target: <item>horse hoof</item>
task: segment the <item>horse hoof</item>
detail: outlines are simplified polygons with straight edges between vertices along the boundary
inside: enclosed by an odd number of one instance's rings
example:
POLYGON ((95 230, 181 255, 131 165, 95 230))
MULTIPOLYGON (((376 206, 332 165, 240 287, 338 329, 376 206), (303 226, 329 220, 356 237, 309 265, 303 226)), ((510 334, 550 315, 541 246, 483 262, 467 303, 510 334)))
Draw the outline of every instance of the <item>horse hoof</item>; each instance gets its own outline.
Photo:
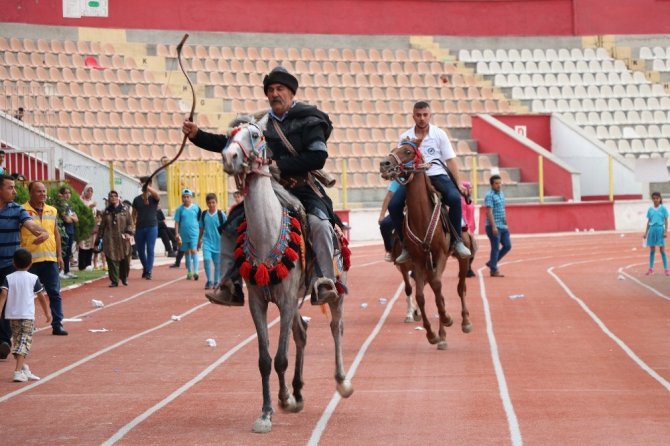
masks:
POLYGON ((446 350, 448 345, 447 342, 448 341, 439 341, 437 344, 437 349, 440 350, 446 350))
POLYGON ((287 400, 283 402, 279 401, 279 407, 284 411, 290 413, 296 413, 301 411, 304 407, 304 401, 297 402, 292 394, 287 400))
POLYGON ((417 322, 421 320, 421 313, 418 309, 414 311, 413 316, 414 321, 417 322))
POLYGON ((405 323, 410 323, 414 321, 415 320, 412 314, 407 314, 404 320, 405 323))
POLYGON ((350 381, 349 380, 345 380, 340 383, 337 384, 337 390, 341 397, 345 398, 349 398, 353 393, 354 390, 352 385, 350 381))
POLYGON ((451 327, 453 325, 454 319, 449 316, 448 315, 444 323, 444 325, 447 327, 451 327))
POLYGON ((463 325, 462 328, 463 333, 469 333, 471 332, 473 327, 472 324, 465 324, 467 325, 463 325))
POLYGON ((432 333, 427 336, 429 343, 433 345, 437 344, 440 340, 440 339, 436 334, 432 333))
POLYGON ((252 432, 257 433, 269 433, 272 428, 272 423, 271 419, 265 418, 261 416, 254 423, 252 428, 252 432))

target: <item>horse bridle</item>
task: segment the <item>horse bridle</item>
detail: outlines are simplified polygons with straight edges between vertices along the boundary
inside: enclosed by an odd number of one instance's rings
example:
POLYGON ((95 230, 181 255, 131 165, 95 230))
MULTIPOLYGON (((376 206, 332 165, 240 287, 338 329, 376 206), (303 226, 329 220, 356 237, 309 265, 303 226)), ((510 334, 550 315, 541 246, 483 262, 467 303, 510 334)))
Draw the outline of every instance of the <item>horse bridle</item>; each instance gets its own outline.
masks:
POLYGON ((418 146, 413 141, 407 140, 402 142, 395 148, 399 148, 405 145, 410 146, 413 150, 415 155, 413 159, 404 163, 401 161, 399 156, 392 152, 388 155, 396 161, 396 166, 391 171, 391 176, 401 184, 405 185, 413 180, 415 173, 424 172, 430 167, 430 164, 422 163, 423 158, 418 146))
POLYGON ((250 174, 255 174, 265 176, 271 176, 269 172, 263 170, 263 167, 271 163, 267 156, 266 143, 262 131, 259 126, 253 123, 249 123, 243 126, 237 127, 231 131, 228 143, 223 152, 233 145, 237 145, 241 150, 243 157, 243 165, 244 171, 235 175, 235 181, 239 191, 244 191, 246 183, 246 176, 250 174), (259 134, 258 142, 254 143, 253 131, 250 130, 249 137, 250 147, 246 147, 246 142, 233 139, 236 134, 243 129, 253 126, 259 134))

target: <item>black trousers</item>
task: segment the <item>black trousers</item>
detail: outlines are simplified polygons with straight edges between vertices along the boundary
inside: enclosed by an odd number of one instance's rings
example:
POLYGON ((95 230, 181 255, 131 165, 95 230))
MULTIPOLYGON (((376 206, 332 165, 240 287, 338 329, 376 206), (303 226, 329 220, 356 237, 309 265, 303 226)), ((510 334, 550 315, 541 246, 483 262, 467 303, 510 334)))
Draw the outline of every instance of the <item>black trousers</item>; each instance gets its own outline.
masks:
POLYGON ((168 252, 177 251, 177 244, 175 230, 167 226, 164 221, 159 221, 158 226, 158 234, 165 248, 165 251, 168 252))

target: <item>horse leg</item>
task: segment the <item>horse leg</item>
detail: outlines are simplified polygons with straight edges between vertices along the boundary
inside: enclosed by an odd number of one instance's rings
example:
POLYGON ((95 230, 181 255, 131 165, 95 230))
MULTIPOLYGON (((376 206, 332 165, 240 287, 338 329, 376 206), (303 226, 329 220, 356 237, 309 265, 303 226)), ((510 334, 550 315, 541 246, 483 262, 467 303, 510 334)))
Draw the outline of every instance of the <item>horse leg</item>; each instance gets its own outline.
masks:
POLYGON ((251 291, 249 294, 249 306, 251 313, 257 332, 259 352, 259 366, 262 382, 263 404, 261 414, 255 421, 252 427, 252 431, 256 433, 266 433, 271 431, 272 427, 272 414, 273 414, 269 379, 272 366, 272 359, 269 353, 269 342, 267 326, 267 312, 268 304, 263 298, 253 296, 251 291))
POLYGON ((425 304, 424 285, 425 275, 422 270, 416 269, 415 272, 415 289, 416 287, 415 295, 416 301, 420 311, 424 329, 426 330, 426 336, 430 344, 436 344, 439 340, 438 336, 433 331, 425 309, 425 304))
POLYGON ((461 305, 462 309, 461 313, 462 315, 462 331, 465 333, 470 333, 472 330, 472 325, 469 318, 469 312, 466 305, 465 300, 466 293, 467 289, 466 284, 466 279, 467 273, 469 269, 470 263, 470 259, 459 259, 459 278, 457 287, 457 291, 461 301, 461 305))
POLYGON ((335 348, 335 360, 336 364, 335 377, 337 384, 336 388, 339 394, 344 398, 348 398, 352 394, 354 390, 350 381, 346 379, 343 362, 341 343, 341 339, 343 335, 343 319, 342 321, 344 295, 340 294, 338 299, 334 302, 330 302, 329 305, 332 317, 330 325, 332 335, 334 340, 335 348))
POLYGON ((453 325, 453 320, 447 313, 445 307, 445 301, 441 291, 442 286, 441 279, 441 272, 444 269, 438 269, 435 274, 432 275, 429 280, 429 284, 434 294, 439 316, 439 338, 437 345, 438 350, 444 350, 447 348, 446 333, 446 327, 453 325))
POLYGON ((293 381, 292 380, 293 394, 289 399, 287 410, 295 413, 300 412, 304 406, 304 400, 301 391, 303 387, 304 383, 302 378, 303 374, 304 354, 307 336, 307 324, 302 318, 298 310, 296 312, 293 321, 293 328, 292 326, 293 337, 296 347, 295 367, 293 381))
POLYGON ((420 316, 419 311, 413 303, 412 300, 412 291, 413 291, 409 275, 409 272, 406 268, 402 268, 402 273, 403 279, 405 286, 404 290, 406 295, 407 310, 406 313, 405 322, 409 323, 420 320, 420 316))
POLYGON ((288 345, 290 337, 291 326, 297 311, 297 299, 286 298, 288 299, 279 299, 278 304, 280 308, 280 329, 277 352, 275 356, 274 367, 278 377, 279 383, 278 406, 284 410, 290 410, 289 393, 285 378, 285 374, 288 367, 288 345))

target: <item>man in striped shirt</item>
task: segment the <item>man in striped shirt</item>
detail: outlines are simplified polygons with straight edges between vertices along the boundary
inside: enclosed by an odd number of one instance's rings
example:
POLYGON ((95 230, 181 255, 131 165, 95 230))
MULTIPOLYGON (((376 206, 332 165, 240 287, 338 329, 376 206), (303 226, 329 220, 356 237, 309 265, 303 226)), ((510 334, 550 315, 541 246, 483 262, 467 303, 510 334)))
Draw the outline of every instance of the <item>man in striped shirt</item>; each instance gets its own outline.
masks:
MULTIPOLYGON (((0 282, 5 280, 6 276, 15 270, 12 262, 14 253, 20 246, 20 230, 23 225, 35 236, 33 243, 37 245, 42 243, 48 239, 48 233, 36 223, 32 219, 23 207, 14 202, 16 195, 14 179, 10 176, 0 175, 0 282)), ((4 307, 0 319, 0 359, 5 359, 10 352, 11 340, 11 330, 8 322, 4 317, 4 307)))
POLYGON ((32 255, 32 264, 29 271, 37 276, 48 294, 52 319, 52 334, 62 336, 69 335, 62 325, 63 315, 59 273, 64 268, 64 262, 62 256, 62 246, 60 232, 57 227, 58 212, 56 208, 46 204, 47 190, 44 184, 40 182, 31 182, 28 187, 30 198, 23 206, 33 220, 48 233, 48 239, 40 244, 33 244, 35 237, 26 226, 21 228, 21 247, 27 249, 32 255))

